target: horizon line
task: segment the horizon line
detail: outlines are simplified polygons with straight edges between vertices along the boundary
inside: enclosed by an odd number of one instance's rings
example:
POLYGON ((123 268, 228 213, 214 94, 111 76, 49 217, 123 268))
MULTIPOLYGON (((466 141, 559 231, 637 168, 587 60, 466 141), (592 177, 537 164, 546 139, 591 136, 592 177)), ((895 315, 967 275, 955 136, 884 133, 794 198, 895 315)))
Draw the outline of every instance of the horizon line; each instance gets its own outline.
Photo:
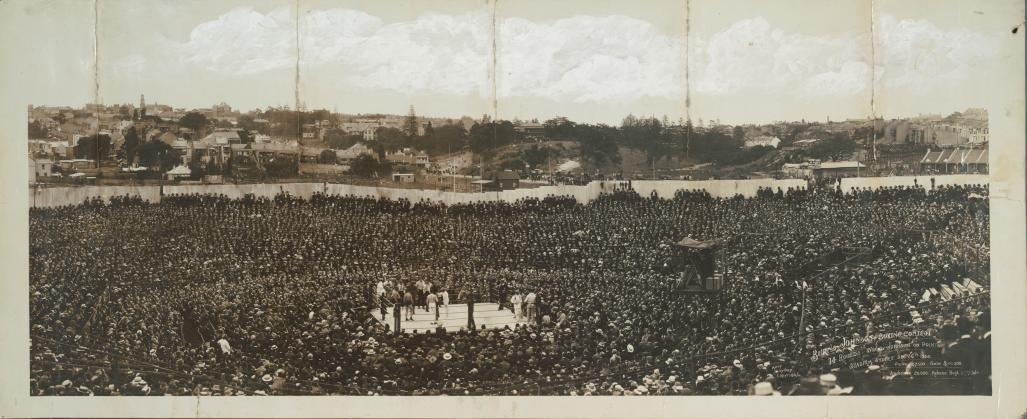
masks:
MULTIPOLYGON (((723 122, 719 117, 705 118, 701 117, 693 119, 691 115, 672 118, 665 114, 659 116, 651 114, 635 114, 630 112, 624 115, 621 119, 631 116, 660 119, 666 117, 675 124, 679 119, 686 122, 705 121, 719 121, 721 125, 735 126, 748 125, 763 125, 785 123, 835 123, 853 121, 886 120, 897 120, 933 116, 939 116, 943 118, 954 113, 961 113, 971 109, 983 109, 988 114, 987 108, 983 106, 967 106, 962 109, 939 113, 933 112, 923 112, 916 115, 866 115, 858 117, 851 116, 835 118, 826 115, 818 118, 802 117, 790 120, 771 120, 739 122, 723 122)), ((470 118, 475 121, 481 120, 482 116, 488 116, 494 121, 524 121, 537 120, 542 122, 556 118, 567 118, 573 122, 597 125, 610 125, 615 122, 600 120, 575 120, 562 115, 554 115, 547 117, 523 117, 519 116, 503 117, 487 112, 479 116, 466 115, 454 116, 444 116, 421 114, 417 114, 417 118, 459 120, 465 118, 470 118)), ((355 113, 335 111, 324 107, 308 108, 302 111, 295 109, 295 105, 270 105, 266 107, 259 107, 246 110, 236 109, 226 102, 221 102, 231 107, 233 112, 244 114, 254 113, 258 110, 265 111, 272 109, 281 109, 296 112, 308 112, 325 111, 332 115, 378 115, 407 117, 406 113, 360 112, 355 113)), ((130 102, 114 103, 98 103, 89 102, 78 105, 27 104, 26 107, 68 107, 74 109, 84 109, 89 106, 109 106, 129 105, 138 108, 136 104, 130 102)), ((183 109, 187 112, 210 108, 196 107, 188 108, 154 102, 153 105, 159 105, 169 106, 173 109, 183 109)))

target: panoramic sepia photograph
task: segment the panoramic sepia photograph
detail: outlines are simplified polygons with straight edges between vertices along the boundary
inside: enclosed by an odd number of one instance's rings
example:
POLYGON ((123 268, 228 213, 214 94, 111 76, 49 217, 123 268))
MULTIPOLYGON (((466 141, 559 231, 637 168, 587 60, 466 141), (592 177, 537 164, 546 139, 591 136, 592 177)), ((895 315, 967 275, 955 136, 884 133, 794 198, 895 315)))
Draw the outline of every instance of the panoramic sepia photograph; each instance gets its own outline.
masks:
POLYGON ((1006 87, 988 77, 1003 60, 1000 37, 1010 36, 1009 13, 1023 13, 1018 2, 844 0, 834 2, 674 0, 616 2, 580 0, 278 1, 45 1, 8 4, 25 31, 50 38, 47 47, 24 51, 26 62, 65 73, 24 106, 29 184, 28 303, 29 368, 22 387, 34 396, 992 396, 992 316, 988 98, 1006 87))

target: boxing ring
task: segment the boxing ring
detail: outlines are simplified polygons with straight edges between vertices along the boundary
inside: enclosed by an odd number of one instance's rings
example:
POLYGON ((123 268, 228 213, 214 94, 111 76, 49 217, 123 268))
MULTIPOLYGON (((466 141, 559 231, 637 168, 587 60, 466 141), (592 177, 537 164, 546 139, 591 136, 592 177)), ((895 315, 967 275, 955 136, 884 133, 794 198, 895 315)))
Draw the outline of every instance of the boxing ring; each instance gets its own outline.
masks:
MULTIPOLYGON (((447 332, 455 332, 468 327, 467 304, 461 303, 459 304, 449 304, 448 309, 444 306, 440 307, 438 323, 434 325, 435 319, 435 311, 429 312, 422 307, 415 307, 413 320, 405 320, 407 313, 400 313, 400 329, 405 333, 424 333, 429 330, 434 330, 438 327, 444 327, 447 332)), ((487 328, 502 328, 506 326, 513 328, 518 324, 528 324, 525 319, 517 320, 509 308, 499 310, 498 303, 474 303, 474 320, 476 329, 487 328)), ((387 325, 392 332, 394 319, 393 314, 394 307, 389 305, 383 320, 380 309, 371 310, 369 314, 382 324, 387 325)))

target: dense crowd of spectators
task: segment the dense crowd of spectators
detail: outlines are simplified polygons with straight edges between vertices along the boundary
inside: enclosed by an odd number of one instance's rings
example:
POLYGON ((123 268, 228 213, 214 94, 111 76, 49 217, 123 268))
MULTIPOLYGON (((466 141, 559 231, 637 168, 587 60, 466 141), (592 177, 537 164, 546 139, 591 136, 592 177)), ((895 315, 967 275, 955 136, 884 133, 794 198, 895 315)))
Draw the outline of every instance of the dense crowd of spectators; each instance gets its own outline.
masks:
MULTIPOLYGON (((452 205, 343 196, 233 200, 217 196, 167 196, 155 204, 128 197, 30 212, 31 393, 35 395, 448 394, 496 395, 791 394, 990 394, 990 305, 987 290, 989 219, 986 186, 924 188, 762 190, 753 198, 719 199, 701 191, 680 191, 674 199, 648 198, 623 190, 582 205, 568 198, 452 205), (528 326, 396 334, 372 315, 381 304, 404 304, 406 291, 425 290, 418 282, 430 283, 430 292, 447 292, 451 303, 502 302, 535 294, 528 326), (726 285, 720 293, 682 293, 675 261, 682 257, 674 243, 685 237, 720 241, 718 268, 726 285), (961 364, 943 381, 923 372, 930 358, 961 364), (956 293, 938 293, 940 285, 973 280, 956 293)), ((424 305, 427 292, 412 292, 415 305, 424 305)))

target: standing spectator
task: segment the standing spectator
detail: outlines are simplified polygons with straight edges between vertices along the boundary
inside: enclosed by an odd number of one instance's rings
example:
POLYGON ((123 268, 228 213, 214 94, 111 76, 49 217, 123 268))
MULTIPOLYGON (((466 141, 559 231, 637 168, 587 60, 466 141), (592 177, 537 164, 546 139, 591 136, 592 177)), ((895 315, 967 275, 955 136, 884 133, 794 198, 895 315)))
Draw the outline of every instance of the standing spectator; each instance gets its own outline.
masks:
POLYGON ((516 320, 519 321, 522 319, 522 298, 519 293, 515 292, 510 298, 510 302, 512 306, 516 320))

